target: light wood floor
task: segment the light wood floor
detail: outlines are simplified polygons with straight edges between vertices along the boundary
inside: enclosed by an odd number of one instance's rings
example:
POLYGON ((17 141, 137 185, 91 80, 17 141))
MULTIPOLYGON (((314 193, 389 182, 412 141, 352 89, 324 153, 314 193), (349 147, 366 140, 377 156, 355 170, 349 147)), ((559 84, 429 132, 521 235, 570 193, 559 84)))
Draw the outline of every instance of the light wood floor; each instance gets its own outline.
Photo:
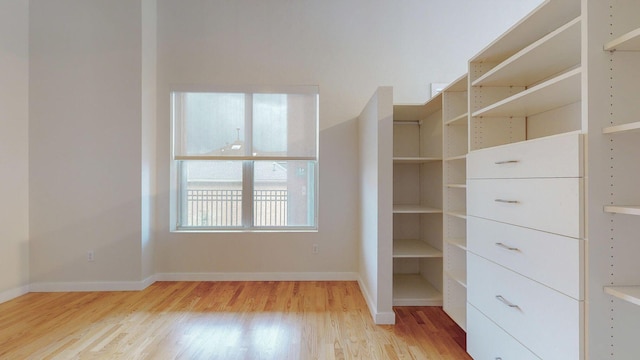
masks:
POLYGON ((31 293, 0 305, 0 359, 279 359, 470 359, 464 350, 465 334, 437 307, 396 307, 397 321, 396 326, 375 326, 356 282, 158 282, 141 292, 31 293))

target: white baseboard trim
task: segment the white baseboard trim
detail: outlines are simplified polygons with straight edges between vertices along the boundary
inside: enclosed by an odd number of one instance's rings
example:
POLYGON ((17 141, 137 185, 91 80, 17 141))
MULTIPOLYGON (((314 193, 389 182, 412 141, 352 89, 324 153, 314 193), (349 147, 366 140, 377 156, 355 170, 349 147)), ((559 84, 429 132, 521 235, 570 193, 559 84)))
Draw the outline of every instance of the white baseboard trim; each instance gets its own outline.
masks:
POLYGON ((30 292, 78 292, 101 291, 138 291, 143 290, 155 282, 156 275, 153 275, 141 281, 115 281, 93 282, 63 282, 41 283, 35 283, 30 285, 30 292))
POLYGON ((156 279, 157 275, 156 274, 152 275, 141 281, 143 286, 140 290, 144 290, 145 289, 157 281, 156 279))
POLYGON ((375 324, 380 325, 395 325, 396 317, 394 312, 385 312, 381 313, 376 313, 374 320, 375 324))
POLYGON ((369 309, 371 315, 375 322, 376 314, 376 305, 372 298, 369 290, 365 285, 360 276, 358 278, 358 284, 362 294, 369 309))
POLYGON ((372 297, 369 290, 365 285, 361 277, 358 277, 358 283, 371 315, 373 319, 375 324, 380 325, 395 325, 395 312, 385 312, 379 313, 377 310, 377 306, 372 297))
POLYGON ((29 285, 25 285, 20 287, 19 287, 0 292, 0 303, 3 303, 14 299, 20 296, 27 294, 30 290, 30 286, 29 285))
POLYGON ((238 273, 160 273, 156 274, 156 281, 358 281, 358 274, 349 272, 294 272, 290 273, 280 272, 251 273, 247 272, 242 272, 238 273))

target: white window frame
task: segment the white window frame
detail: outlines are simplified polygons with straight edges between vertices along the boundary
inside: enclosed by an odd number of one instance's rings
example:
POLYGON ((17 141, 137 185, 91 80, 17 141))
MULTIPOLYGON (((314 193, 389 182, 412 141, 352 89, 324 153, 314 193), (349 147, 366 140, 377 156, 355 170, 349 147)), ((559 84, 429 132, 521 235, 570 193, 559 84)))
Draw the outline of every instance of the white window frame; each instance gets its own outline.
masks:
POLYGON ((170 219, 172 232, 316 232, 318 228, 319 194, 319 97, 318 86, 278 86, 274 87, 246 86, 237 87, 229 86, 220 87, 212 86, 175 85, 170 87, 171 117, 171 150, 170 171, 171 175, 170 194, 170 219), (257 93, 268 94, 316 94, 316 109, 315 156, 193 156, 177 155, 175 139, 177 108, 176 93, 198 93, 244 93, 246 107, 244 140, 246 144, 252 144, 253 118, 251 104, 253 100, 252 95, 257 93), (206 226, 188 226, 181 224, 182 208, 183 201, 182 196, 186 196, 186 192, 180 194, 186 187, 181 169, 184 161, 212 161, 242 161, 242 226, 238 227, 206 226), (314 200, 313 209, 313 223, 308 226, 254 226, 254 161, 293 161, 303 160, 314 162, 313 173, 313 188, 307 191, 313 191, 314 200))

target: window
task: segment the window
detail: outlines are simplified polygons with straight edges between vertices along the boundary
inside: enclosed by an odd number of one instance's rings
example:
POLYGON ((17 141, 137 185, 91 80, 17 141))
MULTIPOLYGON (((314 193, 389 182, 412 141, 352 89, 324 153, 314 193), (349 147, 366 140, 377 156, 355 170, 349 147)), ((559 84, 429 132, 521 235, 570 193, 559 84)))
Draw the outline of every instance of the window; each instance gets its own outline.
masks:
POLYGON ((173 160, 175 215, 175 230, 196 230, 317 229, 318 129, 318 87, 306 86, 281 89, 274 91, 259 91, 255 89, 236 91, 172 91, 171 96, 173 131, 173 160))

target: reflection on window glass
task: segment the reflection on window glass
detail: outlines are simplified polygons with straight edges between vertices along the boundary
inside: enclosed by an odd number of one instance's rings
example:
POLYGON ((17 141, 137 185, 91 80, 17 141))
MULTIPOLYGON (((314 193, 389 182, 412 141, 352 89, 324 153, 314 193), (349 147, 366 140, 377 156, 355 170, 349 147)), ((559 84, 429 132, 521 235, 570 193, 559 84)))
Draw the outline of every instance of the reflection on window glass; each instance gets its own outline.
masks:
POLYGON ((244 149, 242 145, 244 143, 245 95, 234 93, 185 93, 184 107, 186 146, 187 155, 215 155, 219 156, 232 155, 244 155, 244 149))
POLYGON ((253 152, 257 155, 286 155, 287 151, 287 96, 283 94, 253 94, 253 152))

